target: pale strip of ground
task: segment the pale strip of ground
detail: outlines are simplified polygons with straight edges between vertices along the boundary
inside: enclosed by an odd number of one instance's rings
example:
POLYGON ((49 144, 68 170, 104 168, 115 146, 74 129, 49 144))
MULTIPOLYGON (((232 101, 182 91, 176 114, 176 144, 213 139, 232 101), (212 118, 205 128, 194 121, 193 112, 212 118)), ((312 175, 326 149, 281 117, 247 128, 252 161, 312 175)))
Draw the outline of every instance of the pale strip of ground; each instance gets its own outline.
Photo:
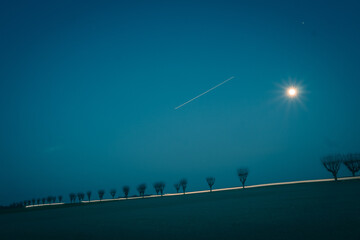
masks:
MULTIPOLYGON (((259 184, 255 185, 245 186, 245 188, 256 188, 263 187, 276 186, 283 185, 296 184, 307 183, 326 182, 330 182, 335 180, 331 178, 329 179, 325 179, 307 180, 297 181, 281 182, 275 183, 259 184)), ((94 200, 88 201, 82 201, 82 203, 108 202, 115 201, 131 200, 136 199, 161 197, 160 195, 148 195, 150 196, 138 197, 119 198, 113 199, 94 200)), ((36 207, 49 206, 62 205, 67 203, 47 203, 49 204, 29 205, 25 207, 27 208, 36 207)), ((229 188, 215 189, 211 190, 214 192, 224 191, 235 190, 243 189, 243 187, 233 187, 229 188)), ((200 190, 202 191, 198 191, 186 192, 186 195, 192 194, 196 194, 207 193, 211 191, 209 190, 200 190)), ((337 179, 343 181, 346 180, 351 180, 360 179, 360 176, 356 176, 354 177, 347 177, 339 178, 337 179)), ((167 193, 169 194, 164 194, 162 197, 166 197, 182 195, 185 193, 167 193)))

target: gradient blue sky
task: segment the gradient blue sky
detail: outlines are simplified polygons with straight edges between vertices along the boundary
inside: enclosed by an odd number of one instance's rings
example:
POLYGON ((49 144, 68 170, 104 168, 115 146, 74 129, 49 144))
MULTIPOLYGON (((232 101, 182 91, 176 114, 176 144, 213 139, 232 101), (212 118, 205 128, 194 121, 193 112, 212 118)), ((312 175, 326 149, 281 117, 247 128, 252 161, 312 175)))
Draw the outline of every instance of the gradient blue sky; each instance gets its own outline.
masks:
MULTIPOLYGON (((248 184, 330 177, 320 164, 320 157, 325 154, 355 152, 360 150, 359 104, 360 76, 360 6, 358 1, 302 1, 158 1, 75 1, 1 1, 0 9, 0 205, 33 198, 62 195, 67 199, 70 192, 104 189, 108 192, 112 187, 121 190, 123 185, 130 185, 132 196, 137 185, 145 181, 153 194, 152 183, 161 179, 167 183, 166 192, 173 191, 173 184, 184 176, 189 180, 189 190, 207 189, 205 177, 216 176, 215 188, 240 185, 235 169, 245 166, 250 170, 248 184), (299 101, 287 101, 283 96, 283 89, 290 81, 297 82, 303 90, 299 101), (236 78, 178 110, 173 108, 232 76, 236 78)), ((341 175, 350 175, 343 167, 341 175)))

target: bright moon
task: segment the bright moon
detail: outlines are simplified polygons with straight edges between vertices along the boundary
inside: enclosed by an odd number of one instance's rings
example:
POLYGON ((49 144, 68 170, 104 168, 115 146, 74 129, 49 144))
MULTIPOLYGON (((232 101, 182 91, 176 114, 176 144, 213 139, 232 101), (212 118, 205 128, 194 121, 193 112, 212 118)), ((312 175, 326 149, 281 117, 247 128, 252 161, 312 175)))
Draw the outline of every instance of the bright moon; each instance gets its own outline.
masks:
POLYGON ((292 87, 288 89, 287 92, 290 97, 295 97, 297 95, 297 91, 296 88, 292 87))

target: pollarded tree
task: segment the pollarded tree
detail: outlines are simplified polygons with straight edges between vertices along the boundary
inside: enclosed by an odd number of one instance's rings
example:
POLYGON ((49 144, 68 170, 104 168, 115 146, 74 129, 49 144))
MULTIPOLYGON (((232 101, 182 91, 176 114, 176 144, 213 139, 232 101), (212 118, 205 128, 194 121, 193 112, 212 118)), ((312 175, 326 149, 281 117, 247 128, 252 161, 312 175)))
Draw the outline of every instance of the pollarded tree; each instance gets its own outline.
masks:
POLYGON ((174 186, 177 192, 178 193, 179 193, 180 187, 180 183, 175 183, 174 186))
POLYGON ((81 192, 77 194, 79 202, 83 201, 85 196, 85 194, 81 192))
POLYGON ((356 176, 355 175, 360 169, 360 154, 349 154, 344 157, 344 161, 343 162, 344 164, 352 174, 352 176, 356 176))
POLYGON ((139 195, 143 197, 144 199, 144 195, 146 188, 146 184, 140 184, 137 189, 139 193, 139 195))
POLYGON ((89 201, 90 203, 91 195, 91 191, 87 191, 88 202, 89 201))
POLYGON ((159 182, 155 182, 157 183, 153 183, 155 184, 153 185, 157 195, 159 195, 160 189, 160 183, 159 182))
POLYGON ((124 185, 123 190, 126 200, 128 198, 129 190, 130 190, 129 186, 125 186, 124 185))
POLYGON ((57 197, 59 198, 58 199, 59 203, 61 203, 63 198, 61 195, 57 197))
POLYGON ((326 169, 327 171, 331 172, 336 182, 337 180, 337 174, 340 168, 341 164, 343 160, 343 156, 340 154, 336 154, 334 155, 329 155, 322 158, 321 161, 323 165, 326 169))
POLYGON ((209 186, 210 190, 211 193, 212 191, 212 186, 213 186, 215 182, 215 178, 213 177, 207 177, 206 180, 209 186))
POLYGON ((77 193, 77 195, 79 203, 81 202, 81 193, 77 193))
POLYGON ((98 193, 100 201, 102 200, 105 192, 104 190, 99 190, 98 193))
POLYGON ((76 196, 74 193, 70 193, 69 195, 70 203, 73 203, 74 202, 75 204, 76 196))
POLYGON ((243 188, 245 187, 245 183, 247 179, 248 173, 249 173, 248 169, 244 168, 239 169, 237 170, 238 176, 240 180, 240 181, 242 184, 243 188))
POLYGON ((110 192, 111 195, 113 199, 114 199, 114 198, 116 194, 116 189, 112 189, 110 192))
POLYGON ((160 192, 161 196, 163 196, 165 185, 165 183, 163 182, 161 182, 159 183, 160 187, 160 192))
POLYGON ((180 184, 183 190, 184 195, 185 194, 187 185, 187 181, 185 178, 180 180, 180 184))
POLYGON ((163 182, 158 182, 154 184, 154 185, 155 190, 157 194, 158 196, 160 192, 161 196, 162 196, 164 191, 165 185, 165 183, 163 182))

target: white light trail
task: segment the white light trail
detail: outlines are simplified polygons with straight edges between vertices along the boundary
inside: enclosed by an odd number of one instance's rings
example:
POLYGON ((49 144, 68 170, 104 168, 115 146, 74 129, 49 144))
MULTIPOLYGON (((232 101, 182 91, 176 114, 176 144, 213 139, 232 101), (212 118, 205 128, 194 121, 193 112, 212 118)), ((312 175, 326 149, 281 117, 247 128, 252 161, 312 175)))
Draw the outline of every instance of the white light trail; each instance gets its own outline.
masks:
POLYGON ((66 203, 47 203, 49 204, 44 204, 32 205, 24 206, 27 208, 36 207, 47 206, 62 205, 66 203))
POLYGON ((227 82, 234 78, 233 76, 231 77, 219 84, 213 87, 197 96, 178 106, 174 108, 176 109, 175 110, 189 103, 205 94, 211 91, 227 82))

